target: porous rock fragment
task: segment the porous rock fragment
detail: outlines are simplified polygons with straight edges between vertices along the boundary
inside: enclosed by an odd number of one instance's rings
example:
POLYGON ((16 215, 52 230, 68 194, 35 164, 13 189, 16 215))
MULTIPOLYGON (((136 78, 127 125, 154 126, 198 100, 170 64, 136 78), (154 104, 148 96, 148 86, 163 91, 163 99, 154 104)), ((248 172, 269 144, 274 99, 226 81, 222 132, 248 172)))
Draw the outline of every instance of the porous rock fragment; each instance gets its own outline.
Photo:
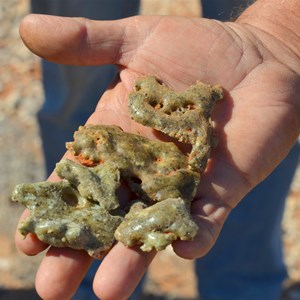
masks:
MULTIPOLYGON (((40 240, 48 244, 58 247, 68 247, 85 250, 92 256, 96 258, 102 257, 111 247, 114 241, 114 232, 123 219, 122 216, 112 215, 98 204, 82 196, 78 190, 68 181, 64 180, 59 182, 44 182, 32 184, 20 184, 15 188, 11 199, 20 203, 26 206, 30 211, 30 216, 24 219, 19 225, 19 229, 22 235, 26 236, 30 232, 35 233, 40 240)), ((60 164, 69 164, 65 161, 60 164)))
POLYGON ((146 208, 142 207, 138 209, 134 207, 126 216, 124 220, 117 229, 115 235, 116 239, 129 246, 133 246, 136 244, 142 244, 141 249, 144 251, 150 251, 154 248, 159 251, 164 249, 175 240, 179 238, 182 240, 192 240, 196 235, 198 228, 194 221, 191 218, 189 208, 183 199, 179 198, 167 198, 167 199, 146 208))
MULTIPOLYGON (((74 141, 67 144, 68 148, 77 160, 88 167, 98 164, 99 170, 107 165, 112 163, 116 165, 122 181, 127 183, 131 189, 145 204, 147 208, 128 214, 115 234, 116 239, 129 246, 139 244, 144 251, 150 251, 153 247, 157 250, 163 249, 174 240, 178 238, 184 240, 193 238, 197 232, 197 228, 190 215, 189 211, 190 203, 195 194, 198 183, 200 179, 199 173, 190 169, 188 163, 188 157, 181 152, 173 143, 167 143, 160 141, 151 141, 141 136, 123 132, 118 126, 88 125, 80 127, 74 135, 74 141), (138 231, 133 230, 133 224, 139 224, 138 231), (183 227, 181 231, 177 229, 181 226, 173 224, 179 224, 183 227), (183 230, 187 225, 189 223, 189 230, 183 230), (155 235, 156 241, 152 242, 155 235)), ((114 170, 111 169, 110 176, 114 177, 114 170)))
POLYGON ((78 161, 85 166, 93 166, 98 165, 100 170, 104 168, 110 163, 117 167, 109 169, 109 176, 115 176, 115 171, 119 172, 122 179, 126 181, 131 189, 140 197, 147 202, 152 204, 157 201, 161 201, 168 198, 175 198, 180 197, 190 201, 194 195, 196 187, 199 181, 199 173, 189 169, 188 161, 188 157, 182 153, 174 143, 167 143, 156 140, 150 140, 141 136, 124 132, 119 126, 94 125, 80 126, 78 131, 74 135, 74 141, 67 144, 67 147, 78 161))
POLYGON ((115 238, 128 246, 139 245, 143 251, 162 250, 176 239, 192 240, 197 233, 198 228, 190 213, 190 206, 200 180, 200 175, 205 168, 214 141, 210 119, 211 113, 216 101, 222 97, 222 89, 218 86, 210 86, 199 82, 180 93, 175 93, 162 84, 153 75, 136 80, 134 91, 129 95, 129 110, 132 118, 139 123, 151 127, 192 146, 191 154, 185 154, 172 142, 153 141, 141 136, 124 132, 119 126, 95 125, 81 126, 74 136, 74 141, 67 144, 67 148, 73 155, 76 162, 64 160, 57 164, 55 171, 62 180, 61 182, 46 182, 34 184, 24 184, 16 187, 12 198, 28 207, 32 214, 19 224, 19 229, 24 236, 30 232, 35 233, 39 239, 53 246, 86 250, 91 256, 98 258, 110 249, 115 238), (117 196, 121 183, 126 185, 136 194, 136 199, 126 205, 121 204, 117 196))
POLYGON ((129 96, 129 110, 132 118, 136 121, 146 126, 151 127, 168 135, 177 139, 181 142, 187 143, 192 145, 192 150, 189 156, 189 165, 195 170, 204 171, 211 149, 215 142, 212 133, 212 129, 210 120, 211 114, 216 102, 223 97, 223 91, 220 85, 212 86, 199 82, 189 87, 183 92, 175 92, 159 82, 155 76, 145 76, 138 79, 135 83, 134 90, 129 96))
POLYGON ((64 160, 57 164, 55 170, 59 177, 69 181, 72 186, 77 189, 80 195, 92 202, 97 203, 103 208, 110 211, 119 207, 119 202, 115 193, 116 189, 120 186, 120 173, 114 162, 100 166, 97 166, 93 168, 87 168, 79 164, 77 164, 69 160, 64 160))

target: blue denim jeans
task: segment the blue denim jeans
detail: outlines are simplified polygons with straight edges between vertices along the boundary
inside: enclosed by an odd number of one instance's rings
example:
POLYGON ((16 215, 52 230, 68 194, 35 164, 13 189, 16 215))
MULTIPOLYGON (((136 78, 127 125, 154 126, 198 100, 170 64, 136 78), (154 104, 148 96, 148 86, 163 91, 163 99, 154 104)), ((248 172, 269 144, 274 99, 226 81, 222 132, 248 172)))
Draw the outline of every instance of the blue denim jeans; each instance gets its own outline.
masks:
POLYGON ((222 21, 226 21, 233 20, 239 16, 242 12, 244 10, 250 5, 256 1, 254 0, 202 0, 202 3, 203 17, 211 19, 216 19, 222 21))
MULTIPOLYGON (((52 172, 56 164, 65 152, 65 141, 72 141, 74 131, 78 129, 79 125, 83 125, 96 107, 100 97, 117 74, 117 70, 115 66, 109 65, 99 67, 97 66, 69 66, 42 61, 42 74, 45 99, 44 104, 38 114, 38 118, 45 157, 46 169, 48 174, 52 172)), ((76 17, 84 17, 96 20, 109 20, 118 19, 138 14, 139 10, 139 0, 51 0, 47 1, 43 0, 31 0, 31 9, 33 13, 45 14, 76 17)))
MULTIPOLYGON (((299 158, 300 148, 297 143, 288 156, 268 178, 247 195, 229 217, 215 246, 206 257, 196 260, 196 271, 198 278, 199 292, 203 300, 277 300, 279 296, 282 282, 286 276, 286 270, 283 260, 281 238, 281 223, 285 200, 299 158)), ((42 65, 45 102, 38 115, 46 162, 47 170, 49 174, 65 151, 65 142, 72 140, 73 133, 80 125, 84 124, 89 116, 94 110, 100 97, 117 73, 115 66, 87 67, 81 67, 58 65, 44 61, 42 65)), ((32 0, 32 12, 68 16, 79 16, 94 19, 118 19, 138 13, 139 0, 54 0, 48 1, 32 0)), ((235 17, 245 5, 250 4, 254 0, 203 0, 203 7, 204 17, 225 20, 235 17)), ((97 299, 92 291, 92 281, 99 262, 94 262, 73 300, 88 300, 97 299)), ((142 284, 140 284, 131 300, 138 299, 142 284)))
POLYGON ((204 258, 197 260, 196 265, 199 292, 204 300, 274 300, 279 299, 282 283, 287 274, 283 259, 282 246, 282 232, 281 225, 285 202, 293 176, 299 161, 300 153, 300 144, 296 143, 290 153, 272 173, 271 175, 250 192, 230 214, 214 247, 204 258))

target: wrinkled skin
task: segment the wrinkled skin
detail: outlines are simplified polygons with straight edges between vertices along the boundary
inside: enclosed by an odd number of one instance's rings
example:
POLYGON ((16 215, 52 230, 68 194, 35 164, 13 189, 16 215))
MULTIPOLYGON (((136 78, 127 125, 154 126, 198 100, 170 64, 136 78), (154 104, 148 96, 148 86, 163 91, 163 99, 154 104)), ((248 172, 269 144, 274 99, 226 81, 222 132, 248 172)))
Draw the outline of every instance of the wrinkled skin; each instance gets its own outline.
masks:
MULTIPOLYGON (((283 38, 271 22, 265 25, 266 19, 253 11, 236 23, 223 23, 201 19, 189 19, 170 17, 138 17, 112 22, 93 22, 81 19, 70 19, 42 16, 31 16, 25 19, 21 26, 21 36, 30 49, 38 55, 55 62, 83 65, 99 65, 112 62, 120 66, 120 78, 103 96, 95 112, 87 122, 95 124, 113 124, 121 126, 124 130, 140 134, 152 138, 164 138, 130 120, 127 107, 127 97, 132 88, 134 80, 142 74, 154 74, 168 86, 177 90, 182 90, 197 80, 210 83, 220 83, 226 92, 224 100, 218 106, 213 116, 220 145, 212 153, 211 160, 201 182, 193 204, 192 211, 200 228, 199 234, 193 242, 178 241, 172 245, 176 253, 184 258, 195 258, 203 256, 213 245, 227 216, 247 192, 267 176, 286 155, 299 134, 299 118, 300 110, 298 101, 299 89, 299 54, 294 43, 298 44, 299 38, 289 31, 283 38)), ((102 263, 94 278, 94 292, 102 299, 127 299, 145 272, 155 253, 142 253, 137 250, 125 248, 120 242, 114 246, 102 263)), ((36 286, 38 293, 45 299, 66 299, 72 297, 92 260, 85 253, 64 249, 50 248, 43 260, 37 275, 36 286)), ((48 247, 29 235, 24 241, 17 233, 16 242, 20 250, 30 255, 38 253, 48 247)), ((57 180, 52 175, 49 180, 57 180)))

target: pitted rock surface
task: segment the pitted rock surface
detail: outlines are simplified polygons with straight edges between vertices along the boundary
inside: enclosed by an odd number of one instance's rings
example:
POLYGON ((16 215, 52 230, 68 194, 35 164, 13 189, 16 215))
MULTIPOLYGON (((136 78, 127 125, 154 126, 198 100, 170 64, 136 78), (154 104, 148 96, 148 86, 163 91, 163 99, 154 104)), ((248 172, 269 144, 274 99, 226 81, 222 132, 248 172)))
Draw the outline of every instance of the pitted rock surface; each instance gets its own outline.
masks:
POLYGON ((197 233, 198 228, 190 213, 190 206, 210 154, 210 150, 214 145, 210 117, 216 101, 222 98, 222 89, 218 86, 211 86, 198 82, 183 92, 177 93, 169 89, 152 76, 142 77, 136 81, 134 90, 129 96, 129 110, 132 118, 139 123, 151 127, 192 146, 191 153, 185 154, 172 142, 153 141, 141 136, 124 132, 119 126, 95 125, 81 126, 74 136, 74 141, 67 143, 67 147, 74 156, 75 161, 63 160, 57 164, 55 171, 63 181, 54 183, 46 182, 16 186, 12 199, 28 207, 32 214, 20 224, 19 229, 22 234, 35 233, 39 239, 54 246, 86 250, 92 257, 99 258, 111 248, 115 239, 129 246, 139 245, 143 251, 162 250, 176 239, 192 240, 197 233), (135 200, 124 203, 117 196, 118 190, 123 183, 137 196, 135 200))

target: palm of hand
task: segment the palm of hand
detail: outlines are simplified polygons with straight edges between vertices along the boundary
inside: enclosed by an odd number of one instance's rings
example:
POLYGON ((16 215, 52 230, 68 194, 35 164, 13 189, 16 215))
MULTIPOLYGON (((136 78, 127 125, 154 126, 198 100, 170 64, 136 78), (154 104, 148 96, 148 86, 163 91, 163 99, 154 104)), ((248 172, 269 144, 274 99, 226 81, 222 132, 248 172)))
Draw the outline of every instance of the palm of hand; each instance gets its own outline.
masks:
MULTIPOLYGON (((113 28, 112 23, 99 24, 82 20, 66 20, 73 29, 62 34, 61 40, 74 45, 72 52, 66 49, 64 43, 54 49, 45 49, 40 41, 32 41, 25 31, 31 28, 26 22, 23 27, 23 38, 35 52, 54 61, 78 64, 90 64, 113 63, 121 65, 119 81, 104 94, 95 112, 90 118, 88 122, 120 125, 125 131, 138 132, 150 137, 153 132, 130 120, 127 107, 127 97, 132 88, 133 82, 140 74, 153 74, 174 90, 182 90, 198 80, 208 83, 219 83, 225 88, 225 99, 217 105, 213 118, 216 123, 216 134, 219 140, 219 146, 212 154, 211 160, 201 182, 193 207, 193 213, 196 217, 200 228, 198 236, 194 242, 174 242, 174 250, 181 256, 191 258, 202 256, 210 249, 217 237, 224 221, 231 210, 250 189, 267 175, 283 157, 297 136, 297 132, 292 130, 287 134, 288 128, 296 128, 297 117, 291 100, 296 92, 296 82, 297 78, 287 65, 275 58, 272 51, 263 47, 250 30, 236 24, 226 24, 200 19, 194 20, 178 18, 150 18, 119 20, 113 28), (89 37, 84 40, 90 42, 85 44, 82 38, 82 31, 89 37), (115 35, 110 36, 115 29, 115 35)), ((151 261, 153 254, 144 254, 117 245, 105 259, 95 279, 94 287, 97 294, 105 299, 108 294, 120 299, 129 294, 145 270, 145 265, 151 261), (119 276, 113 285, 110 281, 115 274, 111 269, 112 265, 118 266, 119 276), (131 273, 131 282, 127 277, 131 273)), ((82 254, 71 254, 72 267, 64 269, 63 275, 72 274, 76 268, 82 278, 90 260, 82 254), (75 263, 75 259, 85 262, 80 265, 75 263)), ((39 275, 49 268, 51 253, 62 253, 61 249, 52 249, 41 266, 39 275)), ((45 278, 38 276, 38 287, 43 295, 54 292, 47 289, 45 278)), ((38 252, 37 241, 30 246, 32 252, 38 252)), ((48 280, 57 281, 57 274, 52 273, 48 280)), ((18 243, 21 249, 25 249, 26 240, 18 243)), ((62 267, 63 258, 54 263, 62 267)), ((65 280, 64 288, 71 283, 65 280)), ((75 287, 80 283, 75 280, 75 287)), ((47 41, 49 46, 51 38, 47 41)))
MULTIPOLYGON (((285 118, 290 118, 293 113, 288 102, 282 101, 291 97, 285 90, 284 77, 291 76, 291 72, 270 55, 267 49, 257 47, 251 40, 253 36, 246 29, 205 20, 173 19, 157 19, 154 27, 153 20, 148 20, 154 28, 147 28, 147 36, 144 31, 136 37, 142 41, 133 52, 124 47, 120 62, 125 67, 120 74, 120 82, 102 98, 97 109, 90 122, 118 123, 126 130, 138 132, 148 135, 152 133, 139 127, 129 119, 127 108, 127 95, 130 91, 134 80, 139 74, 154 74, 170 87, 181 90, 198 80, 213 83, 220 83, 225 89, 225 100, 217 105, 214 119, 217 124, 216 133, 220 145, 212 155, 211 165, 203 179, 194 206, 194 213, 199 216, 201 227, 196 244, 179 243, 175 250, 179 255, 192 258, 204 254, 212 245, 228 213, 250 189, 267 175, 276 160, 278 161, 284 154, 281 149, 265 162, 265 156, 275 145, 270 144, 270 131, 273 135, 278 132, 285 118), (110 120, 106 120, 104 111, 111 112, 107 115, 110 120)), ((128 28, 130 32, 138 23, 128 28)))

